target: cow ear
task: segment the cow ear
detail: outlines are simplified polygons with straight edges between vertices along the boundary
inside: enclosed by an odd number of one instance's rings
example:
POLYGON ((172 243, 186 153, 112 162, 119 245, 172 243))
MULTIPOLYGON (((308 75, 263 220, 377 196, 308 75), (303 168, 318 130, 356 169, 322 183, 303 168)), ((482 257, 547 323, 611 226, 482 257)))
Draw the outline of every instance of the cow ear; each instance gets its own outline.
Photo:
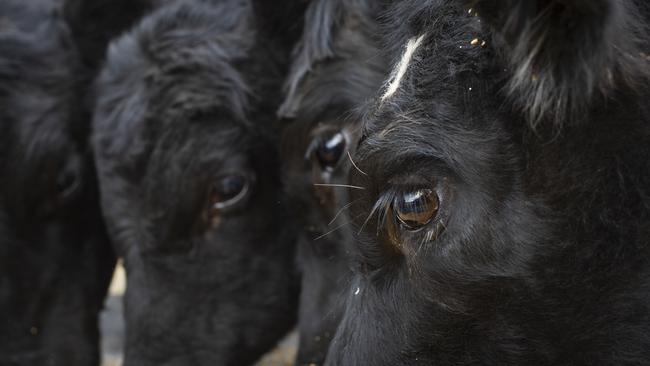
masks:
POLYGON ((647 36, 647 18, 642 15, 646 10, 639 8, 639 2, 623 0, 515 0, 493 1, 473 0, 466 4, 469 13, 478 16, 488 24, 492 31, 494 45, 508 65, 508 94, 526 114, 529 121, 534 125, 544 120, 550 120, 557 124, 582 120, 597 98, 610 94, 615 90, 630 87, 635 88, 647 83, 649 72, 648 56, 643 52, 646 45, 643 41, 647 36))
POLYGON ((303 33, 294 50, 294 59, 285 84, 285 100, 279 108, 277 113, 280 118, 294 118, 303 98, 302 91, 300 87, 314 65, 323 60, 333 57, 334 53, 332 43, 334 34, 340 22, 343 6, 343 0, 314 0, 308 6, 305 16, 303 33))

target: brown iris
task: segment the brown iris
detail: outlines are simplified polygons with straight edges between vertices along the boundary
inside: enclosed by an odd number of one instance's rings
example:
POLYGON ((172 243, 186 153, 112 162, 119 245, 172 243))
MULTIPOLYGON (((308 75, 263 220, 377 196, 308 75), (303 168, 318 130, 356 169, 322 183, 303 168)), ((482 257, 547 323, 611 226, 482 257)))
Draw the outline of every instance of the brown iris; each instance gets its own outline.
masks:
POLYGON ((421 228, 431 222, 437 215, 439 207, 439 198, 433 190, 429 189, 419 189, 403 193, 395 197, 393 203, 393 210, 398 221, 408 230, 416 230, 421 228))

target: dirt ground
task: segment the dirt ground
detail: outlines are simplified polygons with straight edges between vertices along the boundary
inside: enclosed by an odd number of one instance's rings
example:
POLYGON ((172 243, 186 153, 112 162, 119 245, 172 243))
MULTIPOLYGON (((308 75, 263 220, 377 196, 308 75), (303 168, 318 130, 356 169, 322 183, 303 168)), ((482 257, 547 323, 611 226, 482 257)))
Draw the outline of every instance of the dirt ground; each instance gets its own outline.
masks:
MULTIPOLYGON (((113 278, 104 310, 100 318, 100 327, 102 335, 102 366, 122 366, 122 357, 124 326, 122 315, 122 296, 126 286, 124 269, 118 264, 113 278)), ((276 348, 260 360, 255 366, 292 366, 297 350, 297 334, 293 332, 280 342, 276 348)))

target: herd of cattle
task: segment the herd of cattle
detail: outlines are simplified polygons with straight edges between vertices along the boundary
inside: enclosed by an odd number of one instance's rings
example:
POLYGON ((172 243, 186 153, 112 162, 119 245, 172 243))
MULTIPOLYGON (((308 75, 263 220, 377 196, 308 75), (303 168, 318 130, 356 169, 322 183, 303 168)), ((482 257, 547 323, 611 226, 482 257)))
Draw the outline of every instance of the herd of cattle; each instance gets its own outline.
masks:
POLYGON ((122 258, 127 272, 125 366, 251 365, 294 327, 300 332, 296 365, 356 366, 449 365, 650 365, 650 4, 642 0, 125 0, 0 0, 0 365, 96 366, 99 362, 98 317, 117 258, 122 258))

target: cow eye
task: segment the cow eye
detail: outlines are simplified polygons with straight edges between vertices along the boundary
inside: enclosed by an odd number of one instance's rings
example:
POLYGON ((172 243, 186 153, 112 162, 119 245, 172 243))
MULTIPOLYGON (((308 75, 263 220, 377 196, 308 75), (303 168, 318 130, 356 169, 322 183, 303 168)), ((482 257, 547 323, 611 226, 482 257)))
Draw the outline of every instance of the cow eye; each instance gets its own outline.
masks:
POLYGON ((81 185, 82 165, 82 160, 78 157, 73 157, 68 160, 56 176, 55 181, 56 194, 60 201, 68 201, 74 197, 79 190, 81 185))
POLYGON ((210 207, 217 210, 229 207, 235 204, 245 197, 249 188, 249 181, 247 177, 237 174, 220 177, 213 181, 210 187, 209 199, 210 201, 210 207))
POLYGON ((326 138, 321 139, 315 149, 314 153, 322 168, 328 169, 332 169, 336 166, 344 152, 346 147, 346 139, 342 132, 338 132, 326 138))
POLYGON ((59 197, 64 198, 71 197, 77 189, 79 185, 79 178, 75 172, 70 172, 64 171, 59 174, 56 180, 56 187, 59 197))
POLYGON ((405 228, 412 231, 420 229, 432 221, 437 215, 439 208, 439 198, 433 190, 429 189, 418 189, 398 194, 393 201, 393 211, 398 222, 405 228))

